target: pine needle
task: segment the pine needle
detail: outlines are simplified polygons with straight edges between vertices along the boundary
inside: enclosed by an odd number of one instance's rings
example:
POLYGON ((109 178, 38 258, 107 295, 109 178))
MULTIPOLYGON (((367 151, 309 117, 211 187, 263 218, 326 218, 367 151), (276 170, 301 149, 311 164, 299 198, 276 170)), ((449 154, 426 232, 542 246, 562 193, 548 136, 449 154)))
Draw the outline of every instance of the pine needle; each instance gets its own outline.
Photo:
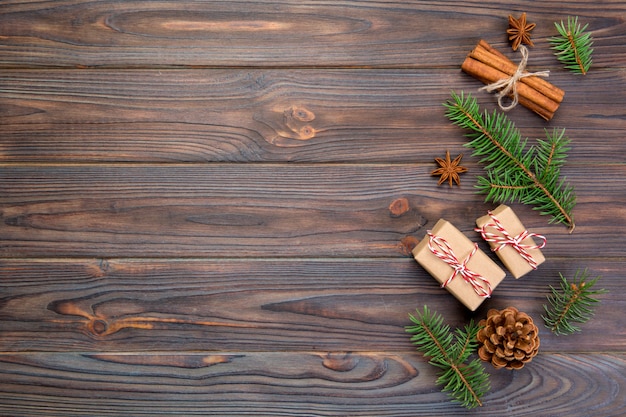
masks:
POLYGON ((567 20, 567 26, 563 21, 554 23, 559 35, 548 39, 553 49, 558 60, 564 64, 565 68, 570 70, 577 74, 585 75, 589 70, 591 66, 593 49, 592 50, 593 39, 590 33, 585 31, 589 25, 587 23, 583 28, 578 22, 578 17, 573 17, 569 16, 567 20))
POLYGON ((547 327, 554 333, 558 335, 566 335, 581 331, 582 330, 573 323, 581 324, 586 322, 594 315, 594 305, 600 301, 593 296, 600 294, 606 293, 606 289, 594 290, 592 288, 600 277, 600 276, 588 281, 588 270, 581 271, 578 269, 571 284, 562 274, 559 273, 561 280, 559 289, 550 286, 551 294, 547 296, 550 306, 544 305, 546 315, 542 317, 547 327))
POLYGON ((413 334, 411 340, 416 346, 419 351, 430 358, 429 363, 441 369, 437 381, 437 385, 443 385, 442 391, 448 393, 453 402, 457 402, 468 409, 478 406, 482 406, 481 398, 490 389, 489 378, 479 358, 466 363, 472 353, 476 351, 478 343, 476 337, 480 327, 472 321, 462 329, 457 329, 454 335, 450 330, 449 326, 444 324, 442 316, 436 313, 432 313, 425 304, 423 313, 417 312, 416 316, 408 315, 414 326, 407 326, 406 331, 413 334))
POLYGON ((560 170, 566 159, 568 140, 563 129, 556 129, 551 133, 546 130, 547 140, 538 140, 537 144, 526 149, 527 139, 522 140, 520 132, 506 115, 495 110, 491 113, 481 111, 475 99, 470 95, 458 95, 453 92, 452 99, 445 103, 446 115, 452 123, 470 131, 465 135, 471 140, 464 146, 474 148, 473 155, 481 157, 480 163, 485 163, 486 177, 479 177, 477 188, 480 192, 486 194, 486 201, 503 202, 518 202, 531 205, 542 214, 552 216, 550 223, 564 223, 572 232, 575 226, 572 214, 576 199, 573 188, 560 178, 560 170))

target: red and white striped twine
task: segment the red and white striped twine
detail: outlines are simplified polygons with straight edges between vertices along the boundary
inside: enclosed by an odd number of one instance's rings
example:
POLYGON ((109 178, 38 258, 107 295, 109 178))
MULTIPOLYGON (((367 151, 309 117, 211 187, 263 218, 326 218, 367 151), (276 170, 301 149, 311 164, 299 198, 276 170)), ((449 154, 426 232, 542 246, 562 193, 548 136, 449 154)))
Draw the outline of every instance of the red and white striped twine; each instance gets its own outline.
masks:
POLYGON ((442 260, 454 269, 453 274, 440 286, 445 287, 453 280, 456 275, 460 275, 466 282, 470 284, 476 293, 480 296, 485 298, 490 297, 492 290, 491 286, 488 280, 477 273, 470 270, 466 265, 479 248, 475 242, 473 249, 464 261, 461 262, 456 256, 447 241, 443 238, 435 235, 428 231, 429 238, 428 246, 432 253, 442 260))
POLYGON ((497 243, 491 250, 496 252, 508 245, 514 248, 530 265, 533 269, 537 269, 537 263, 528 251, 534 249, 540 249, 545 247, 547 239, 543 236, 535 233, 530 233, 526 230, 516 236, 512 237, 491 211, 487 211, 494 223, 486 223, 480 228, 476 228, 475 231, 480 232, 485 241, 497 243), (538 245, 521 244, 528 237, 534 237, 543 241, 538 245), (487 228, 492 228, 499 232, 500 234, 487 231, 487 228))

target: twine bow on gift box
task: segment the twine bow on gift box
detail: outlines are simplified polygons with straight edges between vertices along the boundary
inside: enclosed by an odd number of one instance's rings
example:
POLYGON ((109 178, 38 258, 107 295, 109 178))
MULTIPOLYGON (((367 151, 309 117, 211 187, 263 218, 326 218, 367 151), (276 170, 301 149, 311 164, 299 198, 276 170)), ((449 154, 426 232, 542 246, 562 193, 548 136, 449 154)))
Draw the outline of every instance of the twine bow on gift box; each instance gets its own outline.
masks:
POLYGON ((481 227, 474 230, 482 234, 483 239, 488 242, 492 242, 496 244, 491 250, 497 252, 508 245, 515 249, 523 259, 525 259, 533 269, 537 269, 537 262, 528 251, 535 249, 540 249, 545 247, 547 239, 543 236, 535 233, 531 233, 525 230, 516 236, 512 236, 502 225, 494 214, 490 210, 488 213, 494 223, 486 223, 481 227), (541 244, 537 245, 522 244, 525 239, 534 237, 541 240, 541 244), (486 230, 489 228, 495 229, 498 233, 490 232, 486 230))
POLYGON ((490 282, 479 274, 470 270, 466 265, 479 248, 475 242, 473 249, 467 257, 463 261, 459 261, 454 252, 448 243, 444 238, 435 235, 429 231, 428 234, 429 238, 428 247, 433 254, 453 268, 454 270, 451 276, 440 286, 445 287, 453 280, 455 276, 460 275, 466 282, 470 284, 477 295, 485 298, 490 297, 492 290, 490 282))

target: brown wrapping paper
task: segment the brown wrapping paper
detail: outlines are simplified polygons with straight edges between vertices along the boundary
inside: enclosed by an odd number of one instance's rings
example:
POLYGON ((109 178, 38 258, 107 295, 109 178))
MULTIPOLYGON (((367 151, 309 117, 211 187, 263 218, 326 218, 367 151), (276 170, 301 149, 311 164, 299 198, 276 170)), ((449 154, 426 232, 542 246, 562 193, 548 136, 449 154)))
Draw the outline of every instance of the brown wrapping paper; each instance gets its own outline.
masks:
MULTIPOLYGON (((427 234, 412 251, 415 260, 442 285, 450 277, 454 270, 451 266, 436 256, 428 246, 430 238, 427 234)), ((459 261, 465 260, 474 248, 475 244, 448 221, 440 219, 431 230, 433 234, 446 240, 451 247, 459 261)), ((467 269, 479 274, 490 282, 492 291, 504 278, 506 273, 479 248, 467 263, 467 269)), ((458 273, 445 288, 470 310, 475 311, 486 298, 477 294, 469 283, 468 283, 458 273)))
MULTIPOLYGON (((520 254, 514 247, 507 245, 495 252, 505 266, 510 272, 517 279, 533 270, 531 264, 525 259, 520 254)), ((526 229, 512 209, 505 205, 501 205, 491 212, 511 236, 515 237, 523 233, 526 229)), ((545 258, 540 249, 527 249, 528 254, 533 258, 537 266, 544 262, 545 258)), ((476 223, 479 229, 482 229, 484 225, 493 223, 493 220, 489 214, 476 219, 476 223)), ((538 246, 532 237, 528 237, 520 243, 530 246, 538 246)), ((487 227, 486 231, 503 236, 495 227, 487 227)), ((492 248, 499 246, 496 242, 488 242, 492 248)))

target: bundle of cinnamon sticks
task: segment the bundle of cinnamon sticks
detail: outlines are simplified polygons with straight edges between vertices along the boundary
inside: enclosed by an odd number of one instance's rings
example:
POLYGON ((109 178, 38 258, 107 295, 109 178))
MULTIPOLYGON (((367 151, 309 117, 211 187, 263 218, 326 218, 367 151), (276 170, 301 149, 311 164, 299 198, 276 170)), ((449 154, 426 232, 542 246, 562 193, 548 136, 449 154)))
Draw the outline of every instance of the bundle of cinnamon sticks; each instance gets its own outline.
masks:
MULTIPOLYGON (((511 77, 516 71, 518 66, 497 50, 482 39, 478 44, 467 56, 461 67, 463 71, 486 84, 490 84, 511 77)), ((518 79, 516 87, 519 103, 533 111, 546 120, 551 120, 564 97, 564 91, 554 86, 543 79, 536 76, 529 76, 518 79)))

